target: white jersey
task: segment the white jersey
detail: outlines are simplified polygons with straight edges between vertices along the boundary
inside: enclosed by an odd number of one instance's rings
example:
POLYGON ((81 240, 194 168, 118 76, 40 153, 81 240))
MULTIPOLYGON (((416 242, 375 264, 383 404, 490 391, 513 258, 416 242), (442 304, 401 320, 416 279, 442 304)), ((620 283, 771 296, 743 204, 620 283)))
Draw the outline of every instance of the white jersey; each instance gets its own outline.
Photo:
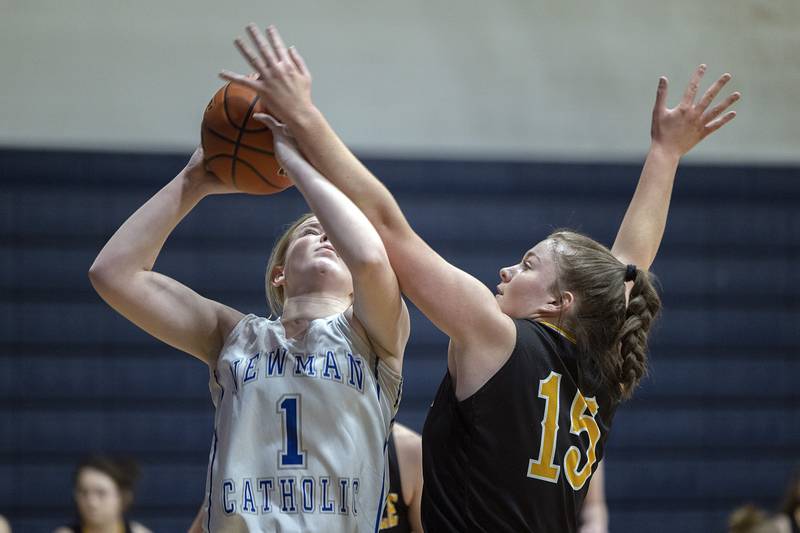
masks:
POLYGON ((401 394, 401 376, 378 358, 367 341, 354 331, 344 314, 312 320, 304 337, 287 339, 281 322, 249 314, 237 324, 226 339, 215 367, 211 368, 210 388, 216 412, 206 487, 204 529, 211 532, 354 532, 377 531, 388 487, 386 444, 401 394))

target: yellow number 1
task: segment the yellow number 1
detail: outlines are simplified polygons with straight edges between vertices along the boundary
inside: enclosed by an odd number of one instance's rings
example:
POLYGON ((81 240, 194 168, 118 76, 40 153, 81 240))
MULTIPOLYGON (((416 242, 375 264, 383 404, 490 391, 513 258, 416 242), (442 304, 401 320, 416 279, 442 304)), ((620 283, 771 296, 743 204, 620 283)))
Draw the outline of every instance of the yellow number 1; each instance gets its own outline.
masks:
MULTIPOLYGON (((588 432, 589 442, 586 463, 579 469, 581 456, 578 447, 572 446, 568 449, 564 457, 565 472, 568 481, 574 490, 580 490, 588 479, 596 460, 596 446, 600 437, 600 430, 595 418, 598 411, 598 405, 595 398, 586 398, 577 390, 570 411, 570 434, 579 435, 584 432, 588 432)), ((529 460, 527 476, 557 484, 561 466, 554 464, 554 459, 558 426, 560 382, 562 375, 552 371, 546 379, 540 380, 538 396, 545 399, 545 415, 542 421, 542 435, 538 460, 529 460)))
POLYGON ((560 469, 558 465, 553 464, 558 426, 559 402, 559 394, 561 375, 552 371, 546 379, 540 380, 538 396, 545 399, 545 416, 541 423, 542 427, 542 436, 538 460, 529 460, 528 477, 539 479, 557 484, 560 469))

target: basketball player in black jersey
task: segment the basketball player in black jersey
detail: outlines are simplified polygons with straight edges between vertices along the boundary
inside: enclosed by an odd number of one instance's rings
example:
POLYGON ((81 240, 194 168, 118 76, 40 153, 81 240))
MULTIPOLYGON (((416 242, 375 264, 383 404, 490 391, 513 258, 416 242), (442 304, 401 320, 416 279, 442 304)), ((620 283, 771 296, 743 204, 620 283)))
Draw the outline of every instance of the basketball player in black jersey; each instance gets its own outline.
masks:
POLYGON ((393 427, 388 449, 390 487, 380 526, 381 533, 422 533, 421 512, 421 496, 423 487, 421 439, 420 435, 401 424, 395 423, 393 427))
POLYGON ((646 336, 661 304, 648 272, 663 234, 674 176, 680 158, 705 137, 733 119, 734 113, 725 110, 740 97, 735 92, 713 109, 710 104, 731 76, 723 74, 697 102, 696 96, 706 65, 698 67, 677 108, 666 107, 667 78, 659 82, 651 129, 652 144, 636 191, 611 251, 585 236, 559 230, 521 254, 519 263, 500 269, 500 282, 494 295, 478 280, 446 262, 413 231, 391 194, 358 160, 338 138, 311 99, 311 75, 295 48, 287 50, 274 27, 265 36, 252 25, 248 29, 256 49, 237 39, 238 49, 260 75, 258 81, 225 71, 221 77, 255 89, 283 125, 275 125, 268 116, 257 116, 273 129, 287 128, 311 163, 359 206, 380 234, 403 291, 434 324, 450 337, 447 371, 426 420, 423 436, 423 523, 427 531, 500 531, 574 532, 590 476, 601 458, 617 405, 631 395, 646 370, 646 336))

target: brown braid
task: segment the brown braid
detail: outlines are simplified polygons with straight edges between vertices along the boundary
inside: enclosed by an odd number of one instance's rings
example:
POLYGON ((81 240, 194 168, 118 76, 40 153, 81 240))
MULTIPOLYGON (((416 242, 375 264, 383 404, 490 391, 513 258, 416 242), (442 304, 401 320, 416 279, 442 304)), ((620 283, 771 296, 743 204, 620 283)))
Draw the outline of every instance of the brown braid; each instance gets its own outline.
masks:
POLYGON ((647 362, 648 334, 654 320, 657 316, 661 306, 661 302, 652 282, 650 272, 638 270, 630 293, 628 305, 625 314, 625 319, 619 334, 621 362, 619 381, 622 387, 622 399, 629 399, 640 380, 647 374, 647 362))

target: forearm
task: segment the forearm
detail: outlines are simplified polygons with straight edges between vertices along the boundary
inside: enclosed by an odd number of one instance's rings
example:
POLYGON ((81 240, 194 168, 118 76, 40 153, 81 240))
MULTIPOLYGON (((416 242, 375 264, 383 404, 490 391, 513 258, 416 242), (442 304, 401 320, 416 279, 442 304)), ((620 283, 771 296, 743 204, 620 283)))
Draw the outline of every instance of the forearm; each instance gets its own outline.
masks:
POLYGON ((357 270, 361 267, 378 264, 389 265, 380 237, 367 218, 345 194, 337 188, 304 159, 298 155, 284 162, 284 166, 311 209, 319 220, 336 250, 351 270, 357 270))
POLYGON ((151 270, 167 238, 177 225, 205 195, 201 188, 189 179, 181 172, 130 216, 108 241, 95 260, 91 270, 96 274, 100 272, 113 274, 117 276, 144 270, 151 270))
POLYGON ((411 230, 398 205, 386 187, 364 166, 338 137, 319 110, 311 108, 290 118, 288 125, 304 154, 314 167, 349 198, 365 215, 382 237, 390 233, 411 230))
POLYGON ((639 268, 647 270, 654 260, 663 236, 679 157, 654 144, 648 154, 636 189, 623 220, 612 248, 612 253, 617 257, 636 264, 639 268))

